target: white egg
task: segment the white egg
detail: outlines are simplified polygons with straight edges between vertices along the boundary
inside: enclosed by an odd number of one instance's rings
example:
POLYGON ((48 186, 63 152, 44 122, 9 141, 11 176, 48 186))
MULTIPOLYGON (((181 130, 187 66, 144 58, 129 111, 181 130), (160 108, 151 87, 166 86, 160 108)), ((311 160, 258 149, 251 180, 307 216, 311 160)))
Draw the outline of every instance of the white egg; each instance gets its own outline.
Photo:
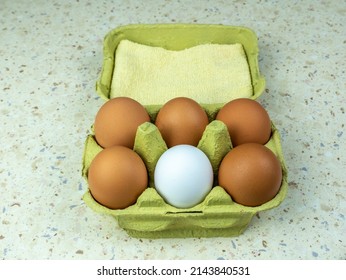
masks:
POLYGON ((154 173, 154 181, 156 190, 163 198, 167 203, 178 208, 189 208, 194 206, 203 201, 206 196, 211 190, 213 183, 213 172, 211 164, 207 156, 199 149, 194 146, 188 145, 177 145, 167 150, 158 160, 154 173))

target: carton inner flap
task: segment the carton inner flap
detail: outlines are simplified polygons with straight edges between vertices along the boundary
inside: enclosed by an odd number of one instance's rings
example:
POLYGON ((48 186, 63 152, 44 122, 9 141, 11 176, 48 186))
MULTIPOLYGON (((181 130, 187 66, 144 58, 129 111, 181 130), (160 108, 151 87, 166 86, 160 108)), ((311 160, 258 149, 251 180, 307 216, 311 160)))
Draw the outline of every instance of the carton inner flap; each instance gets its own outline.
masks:
POLYGON ((250 70, 243 47, 240 43, 230 44, 204 44, 178 51, 169 50, 159 47, 154 47, 136 43, 128 40, 121 40, 116 50, 114 68, 111 86, 110 98, 121 96, 131 97, 144 105, 163 104, 174 97, 183 96, 194 99, 200 103, 211 104, 228 102, 233 99, 243 97, 252 98, 253 92, 250 70))

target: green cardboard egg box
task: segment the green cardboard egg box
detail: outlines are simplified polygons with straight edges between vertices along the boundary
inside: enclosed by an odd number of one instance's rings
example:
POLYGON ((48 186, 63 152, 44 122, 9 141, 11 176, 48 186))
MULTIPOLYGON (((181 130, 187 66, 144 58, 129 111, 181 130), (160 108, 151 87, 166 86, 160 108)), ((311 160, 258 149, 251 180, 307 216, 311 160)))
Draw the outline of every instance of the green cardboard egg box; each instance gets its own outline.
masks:
MULTIPOLYGON (((124 209, 114 210, 106 208, 95 201, 89 191, 84 194, 83 199, 90 208, 99 213, 113 216, 117 221, 120 227, 126 230, 129 235, 140 238, 174 238, 197 237, 223 237, 240 235, 247 227, 256 213, 277 207, 285 198, 287 190, 287 173, 280 142, 280 135, 272 122, 272 135, 266 146, 273 151, 281 163, 283 175, 282 184, 279 192, 271 201, 256 207, 247 207, 234 202, 222 187, 218 186, 216 181, 211 191, 201 203, 193 207, 184 209, 174 207, 166 203, 154 188, 153 175, 156 163, 161 155, 167 148, 157 128, 154 124, 156 115, 163 104, 144 105, 151 118, 152 123, 145 123, 140 126, 137 131, 134 149, 142 158, 148 170, 149 178, 149 184, 147 188, 140 196, 135 204, 124 209)), ((104 41, 104 56, 103 65, 100 77, 96 84, 96 91, 105 100, 109 100, 115 61, 116 48, 120 41, 126 39, 140 44, 164 48, 170 50, 181 50, 201 44, 213 43, 218 44, 230 44, 239 43, 243 46, 249 66, 254 95, 249 98, 255 99, 261 95, 265 87, 264 77, 259 73, 257 38, 254 32, 247 28, 242 27, 215 25, 175 24, 155 24, 153 25, 130 25, 117 28, 107 34, 104 41)), ((201 104, 208 116, 210 121, 200 141, 198 146, 209 158, 213 167, 215 178, 222 159, 233 146, 226 127, 222 122, 215 120, 216 113, 224 104, 232 99, 230 95, 230 99, 218 104, 201 104)), ((92 160, 102 149, 97 143, 92 132, 86 139, 84 150, 82 175, 87 181, 88 169, 92 160)))

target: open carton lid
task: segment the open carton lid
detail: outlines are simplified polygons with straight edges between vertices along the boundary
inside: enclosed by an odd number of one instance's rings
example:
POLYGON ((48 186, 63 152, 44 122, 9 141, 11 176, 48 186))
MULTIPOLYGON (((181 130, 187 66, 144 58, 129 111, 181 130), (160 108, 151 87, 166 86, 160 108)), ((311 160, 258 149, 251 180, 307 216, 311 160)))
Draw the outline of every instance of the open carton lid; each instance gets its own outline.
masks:
MULTIPOLYGON (((111 98, 112 82, 116 58, 116 53, 118 46, 122 40, 127 40, 142 45, 161 48, 172 51, 179 51, 205 44, 216 44, 221 45, 240 44, 244 50, 248 64, 253 91, 251 96, 226 96, 222 103, 227 102, 234 98, 247 97, 254 99, 258 98, 264 90, 265 86, 265 79, 260 73, 258 63, 258 53, 257 36, 251 29, 244 27, 216 25, 196 24, 138 24, 123 26, 115 29, 111 31, 105 36, 103 52, 104 52, 103 66, 100 77, 96 84, 96 91, 103 99, 107 100, 111 98)), ((146 100, 136 100, 144 104, 146 100)))

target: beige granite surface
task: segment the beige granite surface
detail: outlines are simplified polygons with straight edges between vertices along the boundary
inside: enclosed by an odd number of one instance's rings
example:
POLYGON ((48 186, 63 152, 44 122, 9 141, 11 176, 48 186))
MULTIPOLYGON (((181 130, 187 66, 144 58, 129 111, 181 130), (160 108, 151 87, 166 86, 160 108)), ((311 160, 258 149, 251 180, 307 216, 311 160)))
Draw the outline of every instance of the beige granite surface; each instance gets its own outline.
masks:
POLYGON ((1 122, 0 177, 0 259, 346 259, 346 132, 346 81, 345 77, 346 61, 346 1, 182 1, 88 1, 0 0, 0 118, 1 122), (289 188, 286 200, 277 208, 257 215, 242 236, 231 238, 158 239, 154 240, 130 238, 111 217, 99 215, 86 206, 81 199, 88 186, 81 176, 81 159, 85 140, 97 110, 103 102, 96 94, 95 85, 102 63, 102 43, 104 35, 113 28, 131 23, 202 23, 246 26, 254 30, 259 38, 259 62, 261 71, 266 77, 266 91, 258 100, 265 106, 282 137, 282 145, 289 173, 289 188))

